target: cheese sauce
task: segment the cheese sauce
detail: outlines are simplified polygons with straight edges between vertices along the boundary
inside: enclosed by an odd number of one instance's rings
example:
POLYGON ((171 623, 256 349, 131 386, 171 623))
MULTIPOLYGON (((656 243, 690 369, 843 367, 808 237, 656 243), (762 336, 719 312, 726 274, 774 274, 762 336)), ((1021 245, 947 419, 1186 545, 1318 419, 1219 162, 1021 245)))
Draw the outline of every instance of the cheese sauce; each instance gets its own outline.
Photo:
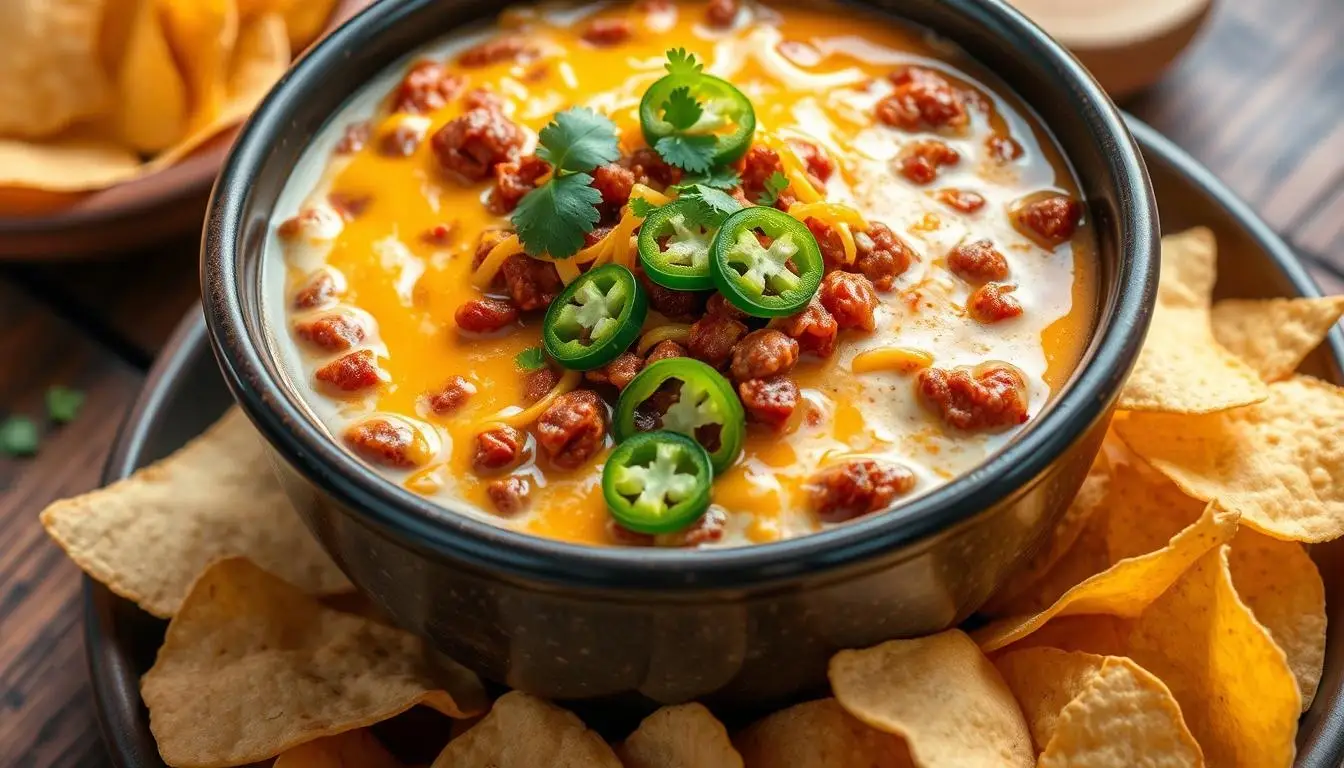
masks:
MULTIPOLYGON (((483 295, 470 279, 479 234, 509 223, 486 206, 494 181, 465 184, 441 172, 429 137, 467 109, 460 95, 422 115, 387 114, 387 98, 412 61, 431 58, 497 96, 500 111, 527 133, 523 154, 532 152, 538 131, 561 109, 587 105, 617 124, 624 154, 643 146, 637 107, 642 93, 662 75, 668 48, 684 47, 750 98, 757 116, 756 143, 804 139, 821 148, 836 164, 823 195, 887 225, 918 254, 889 290, 879 292, 874 331, 842 330, 834 352, 823 359, 805 354, 789 375, 802 391, 797 411, 782 430, 751 423, 741 459, 713 482, 712 508, 725 523, 707 546, 764 542, 820 530, 824 525, 808 503, 807 481, 822 467, 857 456, 897 462, 915 473, 914 498, 968 471, 1030 424, 992 431, 954 429, 920 400, 911 368, 973 366, 990 360, 1012 363, 1025 378, 1029 416, 1034 417, 1067 381, 1089 338, 1094 317, 1096 268, 1092 235, 1085 220, 1067 240, 1050 249, 1015 226, 1010 211, 1022 198, 1051 191, 1079 200, 1075 179, 1049 136, 1013 95, 955 47, 926 33, 845 7, 843 13, 791 6, 741 8, 726 29, 709 23, 703 2, 506 11, 495 29, 453 36, 415 55, 361 92, 316 140, 286 188, 276 220, 282 233, 269 241, 270 319, 294 384, 334 435, 372 414, 386 414, 413 428, 412 467, 378 469, 411 490, 494 522, 543 536, 595 544, 623 543, 611 527, 600 487, 604 450, 573 470, 560 470, 529 441, 528 459, 512 472, 532 488, 526 508, 506 516, 496 513, 486 487, 499 476, 478 477, 472 466, 475 437, 499 413, 526 406, 516 356, 540 345, 540 312, 527 313, 511 332, 480 337, 459 332, 453 316, 458 307, 483 295), (909 64, 939 73, 965 94, 970 122, 964 131, 905 130, 874 118, 881 102, 896 89, 888 74, 909 64), (1021 316, 985 323, 966 309, 977 284, 952 273, 946 257, 957 245, 987 239, 1007 259, 1021 316), (379 382, 359 395, 341 393, 314 378, 337 355, 297 333, 306 319, 339 312, 364 332, 352 345, 371 352, 379 382), (460 52, 506 33, 536 44, 538 55, 467 68, 454 62, 460 52), (943 141, 960 159, 934 168, 936 180, 917 184, 902 168, 916 141, 943 141), (423 399, 455 374, 473 382, 476 391, 451 415, 432 414, 423 399), (315 309, 294 306, 324 268, 334 268, 324 289, 339 303, 315 309), (351 125, 368 120, 367 145, 352 153, 333 152, 351 125), (594 20, 623 25, 629 36, 611 45, 591 43, 594 20), (383 143, 396 131, 423 138, 407 157, 388 156, 383 143), (968 213, 946 203, 947 189, 975 192, 984 202, 968 213)), ((652 312, 646 329, 664 321, 652 312)))

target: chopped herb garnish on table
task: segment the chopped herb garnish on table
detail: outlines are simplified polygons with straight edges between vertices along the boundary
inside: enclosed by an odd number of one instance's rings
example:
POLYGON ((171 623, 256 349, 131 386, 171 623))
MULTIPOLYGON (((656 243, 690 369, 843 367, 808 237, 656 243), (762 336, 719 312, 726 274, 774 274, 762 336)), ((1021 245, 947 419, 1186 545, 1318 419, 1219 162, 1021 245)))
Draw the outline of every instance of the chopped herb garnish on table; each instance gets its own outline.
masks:
POLYGON ((34 455, 37 451, 40 440, 37 427, 32 419, 20 416, 12 416, 0 423, 0 456, 16 457, 34 455))
POLYGON ((52 386, 47 391, 45 397, 48 419, 57 424, 65 424, 75 420, 85 400, 85 394, 78 390, 62 386, 52 386))

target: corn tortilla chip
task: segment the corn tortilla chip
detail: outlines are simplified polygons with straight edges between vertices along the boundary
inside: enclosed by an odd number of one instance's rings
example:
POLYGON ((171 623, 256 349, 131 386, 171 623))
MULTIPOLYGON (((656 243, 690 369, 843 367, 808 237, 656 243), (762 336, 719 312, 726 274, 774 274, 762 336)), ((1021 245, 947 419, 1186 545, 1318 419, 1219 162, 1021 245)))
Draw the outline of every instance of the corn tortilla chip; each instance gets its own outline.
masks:
POLYGON ((765 717, 738 734, 734 742, 743 757, 745 768, 909 768, 912 764, 907 746, 901 737, 879 731, 866 725, 845 711, 834 698, 829 698, 796 705, 765 717))
POLYGON ((433 768, 527 768, 623 768, 609 746, 574 714, 525 693, 513 690, 497 700, 486 717, 461 736, 449 742, 433 764, 433 768))
POLYGON ((1038 766, 1085 768, 1125 768, 1139 764, 1161 768, 1204 765, 1201 751, 1185 724, 1179 706, 1165 684, 1129 659, 1063 651, 1051 648, 1034 648, 1007 653, 995 662, 1022 707, 1039 751, 1038 766))
POLYGON ((1269 385, 1269 398, 1263 403, 1211 415, 1186 417, 1164 414, 1133 414, 1116 428, 1128 446, 1191 495, 1200 499, 1212 499, 1241 514, 1242 523, 1276 538, 1309 542, 1327 541, 1344 534, 1344 483, 1336 479, 1344 477, 1344 390, 1315 378, 1299 376, 1269 385))
POLYGON ((1190 414, 1209 413, 1261 401, 1266 397, 1265 386, 1252 368, 1219 345, 1214 338, 1210 316, 1210 301, 1215 278, 1216 251, 1212 233, 1203 227, 1163 238, 1161 272, 1157 303, 1141 353, 1121 394, 1118 407, 1123 410, 1190 414))
POLYGON ((289 44, 293 51, 298 52, 314 42, 331 20, 336 4, 335 0, 287 0, 279 10, 283 14, 288 34, 289 44))
MULTIPOLYGON (((78 192, 109 187, 136 177, 143 173, 140 158, 119 142, 81 130, 41 143, 0 139, 0 187, 23 187, 58 192, 78 192)), ((6 202, 5 211, 14 207, 6 202)))
POLYGON ((176 67, 154 0, 142 0, 132 14, 134 19, 117 76, 117 126, 120 138, 134 150, 146 153, 159 152, 182 138, 186 130, 188 99, 186 85, 176 67))
POLYGON ((1056 618, 1023 639, 1013 643, 1004 650, 991 654, 991 658, 996 658, 1006 653, 1028 648, 1050 648, 1067 651, 1081 651, 1094 654, 1119 656, 1124 654, 1130 629, 1134 620, 1103 614, 1083 614, 1056 618))
POLYGON ((1297 721, 1301 708, 1297 685, 1284 653, 1237 595, 1228 567, 1228 547, 1221 546, 1205 554, 1133 624, 1125 654, 1163 681, 1178 700, 1186 722, 1202 748, 1210 765, 1255 768, 1287 768, 1293 761, 1297 721))
POLYGON ((965 633, 955 629, 927 637, 890 641, 868 649, 841 651, 830 660, 829 675, 836 700, 851 714, 869 726, 905 739, 915 766, 1033 766, 1034 756, 1027 728, 1017 704, 996 669, 965 633))
POLYGON ((1188 495, 1167 478, 1146 465, 1137 456, 1131 456, 1133 462, 1117 463, 1112 480, 1112 493, 1107 501, 1111 511, 1107 518, 1106 542, 1108 565, 1162 549, 1176 535, 1199 519, 1207 504, 1188 495))
POLYGON ((180 63, 191 98, 192 109, 188 124, 188 133, 195 134, 205 127, 216 123, 227 98, 229 67, 239 35, 239 15, 236 0, 201 0, 189 3, 158 0, 158 6, 175 59, 180 63))
POLYGON ((1321 678, 1326 640, 1325 594, 1321 575, 1301 544, 1274 539, 1249 529, 1239 531, 1231 543, 1229 558, 1232 581, 1238 595, 1285 653, 1298 685, 1304 711, 1310 706, 1321 678))
POLYGON ((299 590, 244 559, 234 557, 212 565, 195 584, 170 624, 154 665, 142 679, 141 692, 150 714, 150 727, 165 763, 182 768, 212 768, 239 765, 265 759, 310 741, 381 722, 421 703, 450 716, 466 717, 484 708, 486 699, 480 680, 456 664, 433 669, 426 661, 422 641, 414 635, 327 608, 299 590))
POLYGON ((743 760, 731 743, 726 728, 702 705, 694 703, 662 707, 642 721, 638 727, 625 741, 618 751, 624 768, 743 768, 743 760))
POLYGON ((15 138, 39 138, 53 135, 80 120, 98 115, 110 105, 112 88, 99 59, 100 23, 107 0, 7 0, 0 4, 0 106, 0 136, 15 138))
POLYGON ((1000 620, 976 631, 975 638, 986 652, 1001 649, 1031 634, 1055 617, 1084 614, 1108 614, 1126 618, 1136 617, 1206 552, 1231 539, 1237 529, 1237 515, 1222 509, 1217 503, 1211 503, 1196 522, 1173 537, 1165 548, 1120 561, 1103 571, 1078 584, 1047 609, 1037 614, 1000 620))
POLYGON ((234 409, 203 434, 172 455, 104 489, 52 504, 40 516, 48 533, 82 569, 116 593, 131 600, 150 613, 165 618, 173 616, 196 578, 211 562, 224 557, 243 556, 313 595, 346 591, 351 586, 301 523, 272 473, 262 443, 242 413, 234 409))
POLYGON ((266 13, 251 19, 239 29, 219 101, 207 120, 194 116, 191 131, 183 140, 156 156, 149 164, 150 169, 158 169, 175 163, 226 129, 244 121, 271 88, 284 74, 290 62, 290 51, 283 20, 278 14, 266 13))
POLYGON ((358 729, 319 739, 295 747, 280 754, 271 768, 401 768, 400 762, 384 748, 368 729, 358 729))
POLYGON ((1255 300, 1223 300, 1213 306, 1212 317, 1214 334, 1219 343, 1258 372, 1263 381, 1270 382, 1286 379, 1295 371, 1305 357, 1322 342, 1344 313, 1344 295, 1331 297, 1255 300))
POLYGON ((1111 470, 1105 454, 1099 454, 1078 492, 1042 549, 1031 557, 1024 568, 1013 576, 979 611, 986 616, 1007 616, 1039 610, 1050 604, 1072 585, 1105 567, 1103 562, 1085 573, 1077 573, 1092 567, 1086 563, 1099 559, 1090 556, 1095 553, 1104 554, 1104 543, 1099 534, 1105 527, 1093 522, 1094 514, 1104 512, 1103 504, 1108 494, 1111 470), (1062 561, 1070 557, 1079 564, 1060 565, 1062 561), (1041 604, 1035 605, 1044 595, 1048 595, 1041 604), (1084 531, 1091 531, 1091 535, 1084 539, 1084 531), (1074 551, 1081 540, 1082 548, 1074 551))

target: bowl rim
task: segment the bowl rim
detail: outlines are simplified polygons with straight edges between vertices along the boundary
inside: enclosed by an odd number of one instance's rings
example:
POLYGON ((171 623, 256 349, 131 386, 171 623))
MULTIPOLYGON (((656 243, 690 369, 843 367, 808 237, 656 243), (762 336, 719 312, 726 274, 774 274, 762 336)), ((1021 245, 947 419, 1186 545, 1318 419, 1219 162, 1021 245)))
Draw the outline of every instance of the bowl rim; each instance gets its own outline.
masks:
POLYGON ((1138 353, 1155 301, 1157 266, 1157 214, 1145 166, 1119 112, 1083 67, 1041 30, 1001 0, 944 0, 942 5, 1007 39, 1025 56, 1040 56, 1062 89, 1076 102, 1105 152, 1108 183, 1115 195, 1118 258, 1109 302, 1100 294, 1093 339, 1066 387, 1025 431, 969 472, 898 507, 823 532, 752 546, 694 551, 595 547, 553 540, 493 525, 419 496, 381 477, 336 443, 322 427, 305 415, 289 389, 276 381, 264 325, 252 319, 242 297, 256 285, 245 280, 246 251, 241 238, 254 180, 267 170, 270 143, 285 135, 308 90, 331 85, 327 72, 398 25, 411 24, 439 0, 375 3, 308 51, 274 88, 244 127, 211 194, 202 248, 202 295, 211 344, 231 391, 260 432, 295 470, 337 500, 349 516, 416 551, 486 572, 573 589, 638 591, 652 597, 675 599, 706 589, 737 590, 775 586, 788 579, 864 566, 888 551, 921 544, 961 526, 1015 494, 1039 475, 1088 427, 1107 416, 1138 353))

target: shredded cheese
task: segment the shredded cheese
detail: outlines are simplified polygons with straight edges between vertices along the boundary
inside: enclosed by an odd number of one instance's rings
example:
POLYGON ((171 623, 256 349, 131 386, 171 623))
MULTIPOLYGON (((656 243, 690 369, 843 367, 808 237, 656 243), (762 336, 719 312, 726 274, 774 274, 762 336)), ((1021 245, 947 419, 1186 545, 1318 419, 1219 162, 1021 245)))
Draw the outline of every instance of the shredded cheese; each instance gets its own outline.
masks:
POLYGON ((525 252, 517 235, 511 235, 500 242, 492 248, 482 262, 473 273, 471 278, 473 285, 482 290, 487 290, 504 262, 511 256, 525 252))
POLYGON ((774 136, 762 134, 760 138, 764 144, 774 150, 780 157, 784 170, 784 175, 789 179, 790 187, 800 202, 805 203, 815 203, 823 200, 822 194, 814 187, 809 178, 803 162, 786 142, 774 136))
POLYGON ((904 373, 911 373, 932 366, 934 356, 921 350, 902 347, 883 347, 860 353, 854 357, 851 363, 851 370, 855 373, 864 373, 883 370, 894 370, 904 373))
POLYGON ((568 285, 580 276, 581 272, 572 258, 565 260, 557 260, 554 262, 558 275, 564 284, 568 285))
POLYGON ((690 325, 681 323, 671 323, 655 327, 644 333, 639 340, 636 347, 638 354, 644 355, 655 346, 663 341, 671 340, 684 345, 689 339, 690 325))
POLYGON ((488 430, 492 425, 501 424, 523 429, 536 421, 539 417, 558 397, 575 389, 583 376, 580 371, 566 370, 557 383, 546 395, 527 408, 514 411, 510 408, 499 412, 489 418, 482 426, 480 431, 488 430))
POLYGON ((833 202, 820 201, 808 203, 797 202, 790 206, 788 214, 801 221, 811 218, 815 218, 826 223, 835 229, 842 245, 845 264, 853 264, 858 254, 851 227, 857 227, 861 230, 866 230, 868 226, 861 213, 852 207, 833 202))

